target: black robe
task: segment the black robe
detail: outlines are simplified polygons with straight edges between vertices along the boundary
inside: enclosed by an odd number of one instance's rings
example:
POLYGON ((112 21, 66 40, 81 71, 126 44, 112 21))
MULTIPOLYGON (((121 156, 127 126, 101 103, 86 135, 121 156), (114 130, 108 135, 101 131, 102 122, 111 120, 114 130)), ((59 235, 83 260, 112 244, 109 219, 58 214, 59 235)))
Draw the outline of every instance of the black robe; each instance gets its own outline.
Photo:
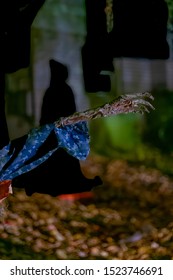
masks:
MULTIPOLYGON (((34 193, 42 193, 54 196, 70 193, 77 193, 89 191, 96 186, 102 184, 102 181, 99 176, 91 179, 85 177, 81 170, 79 160, 71 156, 63 148, 59 148, 49 159, 36 168, 28 172, 17 177, 12 180, 12 186, 25 189, 27 195, 31 195, 34 193)), ((40 125, 53 122, 61 117, 70 115, 76 111, 76 107, 73 92, 69 85, 65 82, 68 77, 68 70, 66 66, 52 59, 49 62, 51 73, 50 85, 44 94, 41 112, 40 125)), ((37 153, 36 158, 40 157, 48 151, 56 146, 56 138, 54 132, 52 132, 46 141, 41 147, 37 153)), ((18 151, 22 147, 27 137, 23 137, 12 142, 14 146, 18 146, 18 151)))

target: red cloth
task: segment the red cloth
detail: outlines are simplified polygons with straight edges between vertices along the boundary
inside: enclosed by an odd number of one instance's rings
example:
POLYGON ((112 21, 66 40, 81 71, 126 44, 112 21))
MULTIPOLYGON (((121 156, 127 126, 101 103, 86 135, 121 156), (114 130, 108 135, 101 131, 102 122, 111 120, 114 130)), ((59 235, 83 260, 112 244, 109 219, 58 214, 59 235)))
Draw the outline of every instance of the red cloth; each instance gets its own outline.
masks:
POLYGON ((1 182, 0 183, 0 203, 7 197, 8 197, 11 192, 12 194, 11 181, 12 180, 6 180, 1 182))

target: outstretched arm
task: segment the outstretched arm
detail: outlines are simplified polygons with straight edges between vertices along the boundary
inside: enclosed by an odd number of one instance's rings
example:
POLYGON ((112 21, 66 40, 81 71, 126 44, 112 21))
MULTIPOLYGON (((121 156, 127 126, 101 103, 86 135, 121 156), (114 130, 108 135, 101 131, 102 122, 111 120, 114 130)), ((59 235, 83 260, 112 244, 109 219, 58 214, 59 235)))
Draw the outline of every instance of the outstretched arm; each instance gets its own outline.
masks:
POLYGON ((154 99, 154 98, 150 93, 146 92, 142 93, 138 93, 122 95, 110 102, 96 108, 87 110, 83 112, 77 112, 67 117, 63 117, 59 119, 54 124, 58 127, 72 124, 83 121, 87 121, 98 118, 102 117, 106 117, 110 116, 125 113, 123 114, 130 113, 138 113, 143 114, 144 112, 148 112, 149 114, 149 109, 155 109, 152 105, 147 99, 155 100, 154 99))

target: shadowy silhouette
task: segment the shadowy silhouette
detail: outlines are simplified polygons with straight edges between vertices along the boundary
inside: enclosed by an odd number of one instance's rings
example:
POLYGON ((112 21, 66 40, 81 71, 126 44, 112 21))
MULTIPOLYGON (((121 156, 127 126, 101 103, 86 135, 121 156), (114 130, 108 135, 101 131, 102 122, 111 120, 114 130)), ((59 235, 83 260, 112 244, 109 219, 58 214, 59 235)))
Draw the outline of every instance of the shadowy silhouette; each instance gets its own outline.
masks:
MULTIPOLYGON (((63 148, 59 148, 51 157, 39 166, 31 171, 17 177, 12 180, 12 187, 25 188, 26 194, 30 196, 34 193, 42 193, 56 196, 61 194, 76 193, 89 191, 96 186, 102 184, 101 178, 97 176, 93 179, 89 179, 84 176, 81 170, 79 160, 71 156, 63 148)), ((69 85, 66 82, 68 75, 68 70, 66 66, 59 62, 51 59, 49 63, 51 73, 50 84, 44 95, 41 111, 40 125, 53 122, 61 116, 68 116, 76 111, 76 107, 73 92, 69 85)), ((57 145, 57 139, 53 131, 42 146, 37 153, 37 158, 38 158, 57 145)), ((18 142, 21 149, 21 140, 26 140, 21 138, 12 143, 16 145, 18 142)))

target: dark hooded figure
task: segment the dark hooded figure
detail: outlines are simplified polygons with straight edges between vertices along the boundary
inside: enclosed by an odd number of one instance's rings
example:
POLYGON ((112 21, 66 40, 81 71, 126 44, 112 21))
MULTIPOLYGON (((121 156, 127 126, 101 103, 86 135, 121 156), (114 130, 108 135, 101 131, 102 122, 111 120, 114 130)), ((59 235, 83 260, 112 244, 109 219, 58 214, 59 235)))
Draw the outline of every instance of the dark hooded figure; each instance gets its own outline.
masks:
MULTIPOLYGON (((89 179, 84 176, 81 170, 79 160, 71 156, 63 148, 59 148, 51 157, 39 166, 31 171, 28 172, 17 177, 12 180, 12 187, 25 188, 26 194, 30 196, 34 193, 42 193, 56 196, 61 194, 76 193, 89 191, 96 186, 102 184, 101 179, 97 176, 93 179, 89 179)), ((66 82, 68 75, 68 70, 66 66, 59 62, 52 59, 49 62, 51 73, 50 84, 44 95, 41 111, 40 125, 51 123, 63 116, 68 116, 76 111, 75 99, 71 88, 66 82)), ((57 141, 54 132, 52 132, 44 144, 42 145, 37 154, 37 158, 40 157, 52 148, 56 146, 57 141)), ((21 146, 20 142, 17 143, 21 146)))
POLYGON ((67 116, 73 114, 76 110, 76 108, 74 96, 71 87, 65 82, 68 78, 68 70, 66 66, 59 62, 52 59, 51 58, 49 62, 50 70, 50 84, 44 95, 43 100, 41 111, 40 125, 43 125, 47 123, 51 123, 58 119, 58 118, 67 116))

